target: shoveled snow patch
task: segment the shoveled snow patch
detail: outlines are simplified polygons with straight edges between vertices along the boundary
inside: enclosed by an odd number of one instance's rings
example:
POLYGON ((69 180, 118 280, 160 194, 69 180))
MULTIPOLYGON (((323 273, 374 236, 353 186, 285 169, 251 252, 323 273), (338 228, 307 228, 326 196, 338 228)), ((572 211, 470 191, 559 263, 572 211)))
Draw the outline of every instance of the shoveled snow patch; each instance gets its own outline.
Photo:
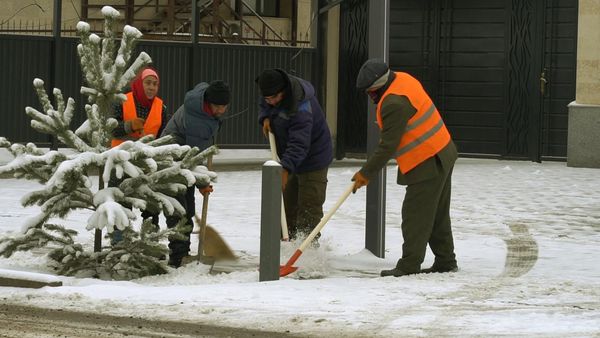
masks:
POLYGON ((12 270, 0 269, 0 274, 3 278, 24 280, 43 283, 62 283, 60 279, 56 276, 38 273, 23 271, 12 270))

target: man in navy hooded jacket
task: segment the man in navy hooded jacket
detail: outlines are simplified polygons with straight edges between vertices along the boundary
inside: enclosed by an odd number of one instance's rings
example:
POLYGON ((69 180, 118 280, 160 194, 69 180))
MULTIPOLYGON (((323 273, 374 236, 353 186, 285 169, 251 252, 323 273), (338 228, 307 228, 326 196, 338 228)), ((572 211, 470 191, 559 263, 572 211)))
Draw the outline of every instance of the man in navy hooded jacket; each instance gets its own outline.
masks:
POLYGON ((275 136, 277 151, 282 167, 282 185, 285 208, 290 239, 296 238, 300 235, 306 236, 314 229, 323 216, 323 205, 326 195, 328 168, 333 158, 331 135, 325 119, 325 115, 315 96, 315 89, 308 81, 288 74, 280 69, 268 69, 263 71, 257 79, 261 92, 259 120, 266 138, 271 131, 275 136))
MULTIPOLYGON (((174 136, 177 143, 181 145, 188 145, 192 147, 198 147, 201 151, 213 145, 221 122, 220 117, 226 112, 230 99, 230 90, 228 85, 222 81, 214 81, 209 84, 205 82, 200 83, 186 93, 183 104, 177 110, 161 134, 161 136, 170 135, 174 136)), ((170 240, 169 245, 170 250, 169 265, 173 267, 179 267, 183 257, 189 255, 190 245, 189 237, 193 226, 193 218, 195 214, 195 187, 191 186, 184 196, 179 196, 178 200, 186 210, 186 223, 189 227, 189 232, 185 233, 187 240, 170 240)), ((167 220, 167 226, 173 229, 180 221, 181 217, 169 216, 167 220)), ((213 191, 211 185, 204 187, 199 187, 200 193, 204 195, 213 191)))

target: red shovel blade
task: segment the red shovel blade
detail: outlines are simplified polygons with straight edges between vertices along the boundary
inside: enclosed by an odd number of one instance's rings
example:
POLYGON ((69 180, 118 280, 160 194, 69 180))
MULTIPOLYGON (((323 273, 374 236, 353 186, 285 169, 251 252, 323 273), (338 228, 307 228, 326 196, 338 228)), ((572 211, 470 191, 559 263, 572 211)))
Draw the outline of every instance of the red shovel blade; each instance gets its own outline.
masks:
POLYGON ((281 266, 280 267, 280 277, 286 276, 296 271, 298 268, 293 266, 293 265, 302 253, 303 252, 299 249, 295 251, 295 252, 285 265, 281 266))
POLYGON ((280 277, 283 277, 288 275, 296 271, 297 271, 298 268, 293 266, 287 265, 282 265, 284 266, 280 266, 280 277))

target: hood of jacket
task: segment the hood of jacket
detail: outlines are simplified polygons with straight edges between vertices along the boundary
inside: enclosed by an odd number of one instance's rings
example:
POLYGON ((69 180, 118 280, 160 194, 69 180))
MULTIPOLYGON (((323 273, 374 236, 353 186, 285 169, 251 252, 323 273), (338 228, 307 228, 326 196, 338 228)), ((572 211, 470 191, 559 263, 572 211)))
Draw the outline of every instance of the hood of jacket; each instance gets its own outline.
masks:
POLYGON ((191 90, 187 92, 184 98, 185 124, 185 130, 186 144, 197 147, 202 151, 213 144, 220 125, 220 120, 203 110, 204 104, 204 94, 209 85, 207 82, 201 82, 191 90))
POLYGON ((184 98, 184 107, 187 114, 201 118, 215 118, 203 110, 204 102, 204 95, 209 85, 208 83, 202 82, 197 85, 191 90, 187 92, 184 98))

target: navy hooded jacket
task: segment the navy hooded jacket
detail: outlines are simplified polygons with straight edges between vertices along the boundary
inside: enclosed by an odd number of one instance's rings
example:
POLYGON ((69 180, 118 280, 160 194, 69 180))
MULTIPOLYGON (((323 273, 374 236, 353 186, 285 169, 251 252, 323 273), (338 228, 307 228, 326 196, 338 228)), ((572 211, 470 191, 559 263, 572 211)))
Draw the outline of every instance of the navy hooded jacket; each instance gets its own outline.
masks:
POLYGON ((265 118, 269 118, 271 130, 275 136, 278 155, 282 166, 291 173, 303 173, 321 169, 329 166, 333 159, 333 153, 331 135, 325 119, 325 115, 315 96, 314 87, 306 80, 288 74, 280 69, 276 69, 283 75, 287 82, 284 98, 277 107, 271 107, 261 96, 259 105, 261 109, 259 116, 259 122, 261 126, 265 118))

